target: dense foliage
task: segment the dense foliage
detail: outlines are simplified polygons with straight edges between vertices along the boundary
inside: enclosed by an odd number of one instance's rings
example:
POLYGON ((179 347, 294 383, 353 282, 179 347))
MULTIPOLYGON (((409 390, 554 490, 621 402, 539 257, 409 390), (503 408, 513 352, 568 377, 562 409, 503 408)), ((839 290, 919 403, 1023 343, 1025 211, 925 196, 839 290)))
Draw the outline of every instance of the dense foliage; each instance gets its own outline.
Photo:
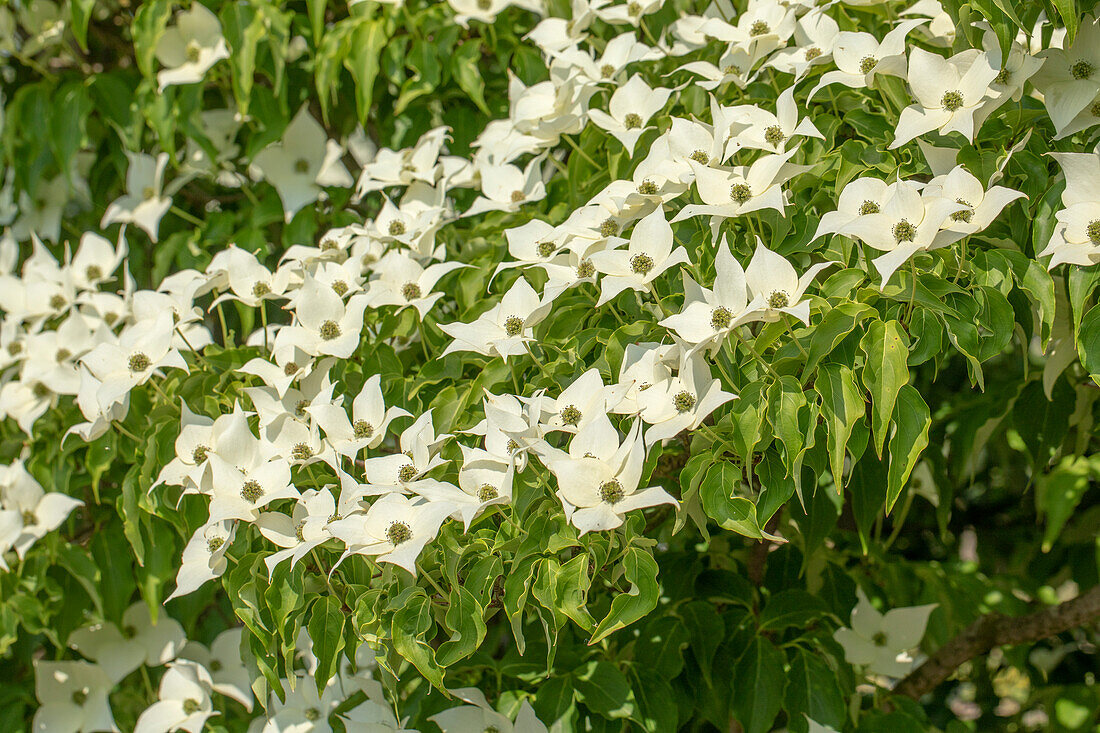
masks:
POLYGON ((0 155, 0 729, 7 731, 517 731, 1093 731, 1098 723, 1098 430, 1100 371, 1100 24, 1088 0, 629 0, 245 0, 12 0, 0 8, 3 109, 0 155))

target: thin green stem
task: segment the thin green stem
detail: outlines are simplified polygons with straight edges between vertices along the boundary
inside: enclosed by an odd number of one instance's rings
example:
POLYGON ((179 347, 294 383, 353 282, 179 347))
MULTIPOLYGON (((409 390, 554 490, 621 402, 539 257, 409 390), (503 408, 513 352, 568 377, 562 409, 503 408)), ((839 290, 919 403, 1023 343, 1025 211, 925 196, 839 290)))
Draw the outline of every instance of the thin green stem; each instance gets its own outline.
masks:
POLYGON ((598 170, 600 167, 589 155, 580 148, 576 142, 566 135, 560 136, 580 155, 594 168, 598 170))
POLYGON ((217 304, 217 310, 221 328, 223 340, 222 344, 224 348, 229 348, 228 330, 223 310, 222 303, 217 304))
POLYGON ((746 347, 771 376, 778 380, 780 376, 755 348, 751 343, 750 343, 735 329, 732 333, 738 342, 746 347))
POLYGON ((204 226, 204 221, 183 210, 178 207, 173 205, 170 209, 170 211, 194 226, 204 226))

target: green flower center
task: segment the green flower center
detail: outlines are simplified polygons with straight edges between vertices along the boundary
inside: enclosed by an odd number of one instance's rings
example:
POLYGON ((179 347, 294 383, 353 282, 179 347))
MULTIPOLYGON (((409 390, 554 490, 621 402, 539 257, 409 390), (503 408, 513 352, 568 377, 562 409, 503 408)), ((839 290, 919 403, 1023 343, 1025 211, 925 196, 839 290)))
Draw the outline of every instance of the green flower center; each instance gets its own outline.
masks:
POLYGON ((1100 99, 1091 105, 1089 109, 1090 114, 1094 117, 1100 118, 1100 99))
POLYGON ((408 301, 411 301, 420 298, 422 294, 419 284, 412 282, 407 282, 402 286, 401 293, 404 298, 408 301))
POLYGON ((24 510, 22 513, 22 522, 25 527, 38 525, 39 520, 35 512, 28 510, 24 510))
POLYGON ((199 701, 190 698, 184 700, 182 704, 182 708, 185 715, 191 715, 197 712, 201 709, 201 705, 199 701))
POLYGON ((636 129, 642 127, 642 120, 639 114, 633 113, 629 113, 624 118, 623 124, 626 129, 636 129))
POLYGON ((145 186, 142 191, 142 195, 145 200, 150 200, 156 197, 156 189, 150 186, 145 186))
POLYGON ((962 108, 964 100, 961 92, 957 90, 946 91, 941 99, 941 104, 944 109, 952 112, 962 108))
POLYGON ((264 491, 259 482, 250 479, 243 484, 240 493, 242 497, 251 504, 255 504, 263 495, 264 491))
POLYGON ((209 538, 207 544, 208 550, 211 554, 219 550, 225 543, 225 539, 220 537, 212 537, 214 538, 209 538))
POLYGON ((88 693, 84 690, 77 690, 72 693, 71 698, 74 703, 79 706, 83 706, 86 701, 88 697, 88 693))
POLYGON ((582 412, 574 405, 571 404, 564 407, 560 412, 560 416, 563 423, 570 426, 577 426, 582 417, 582 412))
POLYGON ((349 289, 349 285, 344 280, 338 280, 333 282, 331 286, 333 290, 337 295, 341 297, 347 293, 349 289))
POLYGON ((605 503, 612 506, 622 501, 624 497, 624 491, 620 483, 617 480, 613 479, 602 484, 599 488, 600 499, 605 503))
POLYGON ((199 60, 201 53, 201 47, 197 41, 191 39, 186 46, 185 51, 185 55, 188 61, 193 63, 199 60))
POLYGON ((191 456, 194 464, 198 465, 207 460, 208 455, 210 448, 204 445, 199 445, 194 448, 191 456))
POLYGON ((339 324, 332 320, 326 320, 321 325, 319 331, 320 337, 324 340, 328 341, 338 338, 341 334, 341 330, 339 324))
POLYGON ((860 72, 864 74, 869 74, 877 65, 878 59, 871 55, 867 55, 860 60, 859 67, 860 72))
POLYGON ((632 272, 643 276, 649 273, 653 268, 655 264, 653 258, 644 253, 640 253, 631 257, 629 261, 630 267, 632 272))
POLYGON ((880 631, 873 635, 871 639, 875 646, 881 647, 885 647, 887 643, 887 637, 885 633, 880 631))
POLYGON ((32 394, 37 398, 42 399, 52 395, 51 390, 44 384, 40 382, 36 382, 32 389, 32 394))
POLYGON ((612 76, 615 71, 615 67, 610 64, 605 64, 601 67, 600 71, 602 78, 608 78, 612 76))
POLYGON ((326 252, 335 250, 339 249, 339 245, 337 241, 330 239, 321 242, 320 246, 321 252, 326 252))
POLYGON ((627 6, 627 10, 629 15, 636 17, 640 15, 642 10, 641 5, 637 2, 630 2, 627 6))
POLYGON ((399 236, 405 234, 406 230, 405 224, 399 220, 394 220, 389 224, 388 231, 389 235, 394 236, 399 236))
POLYGON ((656 195, 658 192, 658 186, 652 181, 646 178, 638 187, 638 192, 644 195, 656 195))
POLYGON ((815 46, 813 46, 806 49, 805 48, 804 57, 807 62, 815 59, 821 56, 823 52, 821 49, 815 46))
POLYGON ((55 357, 56 361, 62 362, 68 359, 72 356, 72 352, 65 348, 61 348, 56 352, 55 357))
POLYGON ((59 310, 63 308, 67 305, 67 302, 63 295, 56 294, 52 296, 49 302, 50 307, 55 310, 59 310))
POLYGON ((544 258, 548 258, 556 251, 556 247, 553 242, 545 241, 537 243, 536 248, 538 256, 544 258))
POLYGON ((730 193, 731 199, 738 204, 743 204, 750 200, 752 196, 750 187, 746 184, 742 183, 732 185, 730 193))
POLYGON ((354 437, 358 440, 367 439, 373 436, 374 432, 374 428, 371 423, 364 420, 356 420, 353 425, 353 429, 354 437))
POLYGON ((1091 243, 1096 245, 1100 245, 1100 219, 1094 220, 1089 223, 1086 228, 1086 234, 1091 243))
POLYGON ((416 478, 418 472, 415 466, 411 464, 405 464, 398 469, 398 480, 401 482, 409 482, 416 478))
POLYGON ((784 291, 778 290, 780 291, 773 291, 769 296, 767 302, 769 308, 775 309, 786 308, 789 304, 789 295, 784 291))
POLYGON ((609 237, 615 235, 618 231, 618 225, 613 217, 609 217, 602 222, 599 229, 599 232, 602 237, 609 237))
POLYGON ((902 242, 910 242, 914 241, 917 231, 916 227, 904 219, 894 225, 892 232, 896 242, 900 244, 902 242))
POLYGON ((7 345, 6 349, 11 356, 15 356, 22 352, 22 344, 18 342, 12 342, 7 345))
POLYGON ((517 441, 513 439, 509 439, 506 444, 506 449, 510 455, 514 454, 515 452, 519 450, 521 446, 517 441))
POLYGON ((969 223, 972 219, 974 212, 971 204, 961 198, 956 199, 956 203, 967 208, 961 210, 953 213, 951 217, 953 221, 967 223, 969 223))
POLYGON ((296 526, 295 533, 296 539, 300 542, 304 542, 304 531, 305 521, 303 520, 298 522, 296 526))
POLYGON ((1075 80, 1083 80, 1091 77, 1095 70, 1093 64, 1085 60, 1079 60, 1070 67, 1071 74, 1075 80))
POLYGON ((576 266, 576 275, 578 279, 583 279, 592 278, 595 274, 595 268, 593 263, 589 259, 584 259, 576 266))
MULTIPOLYGON (((319 719, 320 715, 320 711, 314 707, 310 707, 304 711, 304 716, 308 721, 313 722, 319 719)), ((483 0, 486 2, 488 0, 483 0)))
POLYGON ((86 268, 85 273, 86 279, 90 281, 94 281, 102 278, 103 274, 102 269, 95 265, 91 265, 86 268))
POLYGON ((304 417, 306 414, 306 409, 310 404, 309 400, 302 399, 297 401, 295 405, 295 413, 297 417, 304 417))
POLYGON ((216 672, 214 673, 221 671, 223 668, 222 664, 218 659, 214 659, 207 665, 210 672, 216 672))
POLYGON ((297 173, 301 174, 305 174, 309 172, 310 166, 309 161, 303 158, 300 158, 295 161, 294 165, 294 169, 297 173))
POLYGON ((994 80, 994 84, 1000 85, 1002 86, 1007 85, 1011 75, 1007 68, 1001 68, 994 80))
POLYGON ((753 21, 749 31, 750 37, 757 37, 768 33, 771 31, 769 24, 762 20, 753 21))
POLYGON ((727 328, 732 321, 733 315, 729 309, 723 306, 719 306, 712 311, 711 320, 711 325, 714 330, 721 330, 727 328))
POLYGON ((149 368, 151 362, 148 356, 141 352, 136 352, 129 357, 128 367, 131 372, 142 372, 149 368))
POLYGON ((880 213, 881 210, 879 205, 875 202, 870 200, 864 200, 861 205, 858 211, 860 215, 867 215, 880 213))
POLYGON ((288 377, 296 373, 299 369, 299 365, 295 361, 290 361, 284 366, 283 371, 284 375, 288 377))
POLYGON ((252 293, 254 297, 261 298, 271 292, 270 286, 266 282, 258 281, 252 286, 252 293))
POLYGON ((497 488, 488 483, 484 483, 479 486, 477 496, 478 500, 482 502, 486 502, 497 498, 499 495, 497 488))
POLYGON ((690 159, 702 165, 708 165, 710 158, 709 154, 702 150, 695 150, 689 155, 690 159))
POLYGON ((765 129, 764 137, 765 141, 774 147, 776 147, 786 139, 786 137, 781 128, 777 124, 769 127, 765 129))
POLYGON ((511 194, 510 198, 512 203, 518 203, 522 202, 526 199, 526 195, 523 191, 519 190, 514 190, 511 194))
POLYGON ((303 461, 307 460, 313 456, 313 450, 307 443, 297 443, 292 447, 291 454, 292 458, 299 461, 303 461))
POLYGON ((519 335, 522 333, 524 326, 524 320, 517 316, 514 315, 506 317, 504 325, 504 329, 507 337, 514 337, 519 335))
POLYGON ((693 394, 685 390, 676 394, 673 399, 673 403, 678 413, 682 413, 690 411, 696 405, 697 399, 693 394))
POLYGON ((413 536, 409 525, 404 522, 396 521, 390 524, 386 531, 386 538, 395 546, 407 541, 413 536))

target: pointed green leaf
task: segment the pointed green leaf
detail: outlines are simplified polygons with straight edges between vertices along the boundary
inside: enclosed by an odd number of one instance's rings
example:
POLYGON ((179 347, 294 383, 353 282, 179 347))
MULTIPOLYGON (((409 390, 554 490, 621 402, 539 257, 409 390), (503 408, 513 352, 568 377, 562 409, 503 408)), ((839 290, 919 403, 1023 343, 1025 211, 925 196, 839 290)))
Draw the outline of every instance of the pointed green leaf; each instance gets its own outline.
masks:
POLYGON ((328 682, 338 669, 341 655, 345 643, 343 630, 345 618, 340 600, 332 596, 321 596, 313 605, 307 627, 309 635, 313 643, 313 652, 318 661, 315 673, 315 678, 318 694, 322 694, 328 682))
POLYGON ((847 366, 836 364, 826 364, 820 369, 814 386, 821 397, 822 414, 825 419, 828 432, 828 447, 834 484, 838 493, 842 493, 843 481, 843 467, 847 442, 857 421, 865 417, 867 405, 856 381, 854 372, 847 366))
POLYGON ((871 323, 861 340, 860 345, 866 359, 862 374, 862 382, 871 397, 873 442, 877 455, 881 456, 898 393, 909 380, 909 371, 907 365, 908 343, 900 324, 896 321, 884 322, 877 320, 871 323))

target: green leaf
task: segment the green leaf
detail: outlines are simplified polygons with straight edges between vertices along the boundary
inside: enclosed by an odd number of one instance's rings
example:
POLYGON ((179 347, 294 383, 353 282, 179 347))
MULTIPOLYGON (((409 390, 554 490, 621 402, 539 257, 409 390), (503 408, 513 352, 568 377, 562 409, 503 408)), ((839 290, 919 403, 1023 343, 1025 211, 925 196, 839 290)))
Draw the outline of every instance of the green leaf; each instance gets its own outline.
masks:
POLYGON ((1051 0, 1062 20, 1066 28, 1066 36, 1063 48, 1070 48, 1074 42, 1079 24, 1079 13, 1076 0, 1051 0))
POLYGON ((689 632, 680 620, 671 616, 661 616, 646 624, 635 647, 635 659, 646 660, 647 668, 667 679, 671 679, 677 676, 683 668, 683 650, 689 644, 689 632))
POLYGON ((804 455, 807 449, 813 445, 813 428, 815 422, 816 403, 808 407, 805 391, 797 379, 785 374, 769 388, 768 395, 769 416, 776 437, 783 445, 783 456, 786 475, 793 481, 795 490, 802 502, 801 481, 801 469, 804 455))
POLYGON ((629 675, 636 704, 635 712, 631 717, 649 733, 663 733, 676 730, 678 719, 676 700, 669 681, 673 676, 663 676, 649 664, 651 658, 643 658, 644 664, 631 666, 629 675))
POLYGON ((807 352, 807 361, 804 373, 810 373, 824 357, 831 353, 836 346, 864 320, 875 313, 874 309, 864 303, 847 302, 829 310, 814 329, 807 352))
POLYGON ((361 123, 366 124, 370 115, 370 109, 373 98, 373 87, 380 68, 380 56, 388 40, 383 20, 363 20, 357 25, 351 39, 350 50, 344 63, 355 81, 355 95, 358 118, 361 123))
POLYGON ((630 717, 635 713, 635 699, 627 678, 614 664, 606 661, 591 661, 573 671, 574 686, 578 699, 591 710, 609 719, 618 719, 630 717))
POLYGON ((805 733, 808 729, 807 718, 825 726, 833 727, 838 730, 843 729, 846 716, 845 699, 837 681, 837 674, 831 670, 818 654, 798 648, 787 672, 787 685, 784 702, 784 707, 788 715, 788 723, 792 733, 805 733))
POLYGON ((172 12, 170 0, 152 0, 149 2, 141 3, 134 15, 131 31, 135 52, 135 58, 138 68, 145 77, 152 77, 156 46, 164 32, 172 12))
POLYGON ((761 539, 765 536, 759 524, 755 505, 746 497, 733 495, 734 491, 743 484, 743 476, 740 469, 729 462, 725 461, 711 465, 699 489, 704 511, 723 528, 754 539, 761 539))
POLYGON ((484 610, 470 590, 462 586, 451 588, 450 603, 445 617, 446 625, 452 632, 449 640, 443 642, 436 651, 437 663, 443 667, 447 667, 473 654, 484 639, 486 632, 486 626, 483 618, 484 610))
POLYGON ((71 30, 80 47, 83 51, 87 52, 88 48, 87 43, 87 34, 89 22, 95 2, 95 0, 71 0, 70 4, 71 24, 71 30))
POLYGON ((623 575, 632 588, 628 591, 617 595, 612 599, 609 612, 597 625, 588 645, 596 644, 610 634, 642 618, 655 608, 659 599, 660 589, 657 578, 658 566, 651 553, 637 547, 632 547, 626 551, 622 560, 623 575))
POLYGON ((734 716, 744 729, 745 733, 765 733, 772 729, 772 725, 782 705, 787 680, 784 671, 784 654, 769 641, 757 635, 738 661, 733 674, 733 696, 731 705, 734 716))
POLYGON ((871 396, 873 443, 877 455, 881 457, 890 421, 899 390, 909 381, 909 370, 907 365, 908 343, 901 326, 897 321, 886 322, 875 320, 870 325, 861 340, 860 345, 866 359, 861 377, 864 387, 871 396))
POLYGON ((482 43, 480 39, 475 38, 464 42, 455 51, 451 59, 451 72, 461 89, 467 93, 472 101, 487 115, 491 114, 484 97, 485 84, 480 72, 479 65, 482 53, 482 43))
POLYGON ((313 42, 315 46, 319 46, 322 41, 324 30, 324 21, 326 9, 328 4, 327 0, 307 0, 307 10, 313 37, 313 42))
POLYGON ((828 612, 822 601, 808 592, 798 589, 787 589, 771 596, 759 618, 759 626, 760 630, 781 631, 791 627, 805 627, 812 621, 828 612))
POLYGON ((434 651, 424 638, 433 625, 430 601, 422 589, 416 587, 405 590, 390 602, 391 607, 397 607, 392 618, 390 632, 396 652, 414 665, 423 677, 438 689, 444 690, 443 671, 436 661, 434 651))
POLYGON ((899 392, 895 417, 896 429, 889 442, 889 460, 886 505, 887 514, 891 511, 924 449, 928 444, 928 434, 931 423, 929 408, 918 391, 906 383, 899 392))
POLYGON ((345 617, 341 600, 332 596, 322 596, 313 604, 307 627, 309 635, 313 643, 313 652, 318 661, 315 673, 315 678, 318 694, 322 694, 328 682, 337 671, 345 642, 343 630, 345 617))
POLYGON ((1080 323, 1076 338, 1078 352, 1081 362, 1095 383, 1100 384, 1100 305, 1096 305, 1086 312, 1080 323))
POLYGON ((825 419, 828 432, 828 447, 834 484, 838 494, 843 492, 843 470, 846 447, 856 422, 866 415, 866 403, 857 383, 854 372, 848 367, 840 364, 825 364, 820 369, 814 385, 821 398, 822 415, 825 419))
POLYGON ((1042 543, 1042 552, 1049 552, 1064 527, 1083 497, 1089 486, 1090 470, 1090 460, 1083 458, 1066 457, 1052 473, 1038 477, 1036 496, 1037 508, 1041 516, 1045 516, 1045 525, 1042 543))

